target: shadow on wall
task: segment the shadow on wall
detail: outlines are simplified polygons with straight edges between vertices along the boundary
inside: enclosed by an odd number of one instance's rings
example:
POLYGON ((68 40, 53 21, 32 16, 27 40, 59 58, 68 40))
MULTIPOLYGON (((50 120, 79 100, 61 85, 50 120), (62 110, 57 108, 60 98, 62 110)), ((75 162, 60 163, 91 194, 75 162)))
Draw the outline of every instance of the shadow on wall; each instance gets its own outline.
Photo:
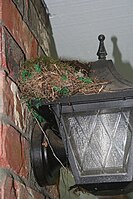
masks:
POLYGON ((112 55, 114 59, 114 63, 117 71, 126 79, 132 82, 133 84, 133 67, 130 63, 125 61, 125 63, 122 59, 122 53, 121 53, 117 43, 117 38, 118 37, 115 36, 111 37, 111 40, 113 44, 113 51, 112 55))

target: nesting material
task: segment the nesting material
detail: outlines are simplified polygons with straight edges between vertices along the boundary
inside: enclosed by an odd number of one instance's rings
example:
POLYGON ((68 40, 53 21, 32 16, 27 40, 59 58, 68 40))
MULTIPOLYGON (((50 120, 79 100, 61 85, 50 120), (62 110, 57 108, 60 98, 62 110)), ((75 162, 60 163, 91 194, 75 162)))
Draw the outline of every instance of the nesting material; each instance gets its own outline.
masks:
POLYGON ((103 88, 107 83, 108 82, 100 82, 96 77, 94 78, 91 77, 92 69, 92 63, 83 63, 79 61, 75 60, 59 60, 61 59, 56 60, 52 58, 48 57, 42 57, 27 61, 20 67, 20 69, 18 83, 21 93, 22 98, 24 98, 28 100, 36 98, 42 98, 48 101, 53 101, 63 96, 70 96, 78 94, 83 94, 88 95, 88 94, 101 92, 103 88))

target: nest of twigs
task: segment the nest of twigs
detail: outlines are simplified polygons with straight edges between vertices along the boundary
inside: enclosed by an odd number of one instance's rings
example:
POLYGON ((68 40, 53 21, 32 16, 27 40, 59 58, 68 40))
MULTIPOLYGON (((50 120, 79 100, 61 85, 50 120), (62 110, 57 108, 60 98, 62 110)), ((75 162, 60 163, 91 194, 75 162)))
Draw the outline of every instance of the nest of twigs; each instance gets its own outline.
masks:
POLYGON ((18 82, 22 97, 28 100, 36 98, 42 98, 49 101, 53 101, 63 96, 71 96, 77 94, 84 94, 97 93, 101 91, 103 86, 103 83, 99 81, 96 77, 91 78, 91 69, 92 63, 82 63, 76 60, 69 61, 67 60, 56 60, 49 57, 40 57, 42 58, 38 58, 28 61, 27 61, 21 66, 20 71, 18 82))

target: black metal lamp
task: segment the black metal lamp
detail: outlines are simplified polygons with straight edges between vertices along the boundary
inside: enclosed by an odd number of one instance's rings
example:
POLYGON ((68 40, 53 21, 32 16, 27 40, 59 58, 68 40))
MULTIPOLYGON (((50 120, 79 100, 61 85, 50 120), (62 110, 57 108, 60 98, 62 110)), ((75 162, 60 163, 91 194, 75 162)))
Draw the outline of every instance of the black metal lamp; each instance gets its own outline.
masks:
POLYGON ((133 167, 132 163, 133 159, 132 155, 133 145, 132 135, 133 129, 133 99, 117 98, 106 98, 106 100, 100 95, 96 100, 82 99, 76 101, 70 105, 66 104, 61 104, 53 107, 58 119, 57 119, 59 127, 68 157, 71 166, 72 172, 75 178, 76 184, 81 186, 96 194, 105 194, 106 192, 110 194, 114 192, 114 194, 119 193, 125 192, 124 188, 127 187, 128 183, 132 182, 133 174, 133 167))
MULTIPOLYGON (((111 60, 105 61, 107 52, 103 52, 105 48, 102 46, 102 56, 98 50, 99 61, 94 62, 93 69, 96 71, 95 74, 100 80, 105 80, 109 82, 103 89, 101 93, 89 95, 80 95, 62 98, 60 101, 43 106, 42 109, 47 108, 51 114, 51 109, 55 117, 54 121, 57 125, 65 148, 65 152, 69 161, 71 169, 75 179, 75 183, 79 186, 81 186, 96 195, 101 195, 120 194, 129 192, 133 190, 132 186, 133 174, 133 111, 133 85, 132 85, 121 77, 116 71, 114 66, 111 60)), ((41 171, 45 173, 44 179, 47 175, 46 170, 46 164, 41 171)), ((100 42, 106 38, 101 35, 99 38, 100 42)), ((36 163, 35 159, 33 155, 32 160, 36 166, 36 163)), ((52 172, 52 167, 49 167, 50 172, 52 172)), ((47 156, 47 160, 50 161, 50 157, 47 156)), ((58 158, 63 157, 59 155, 58 158)), ((46 163, 46 158, 44 156, 45 161, 46 163)))

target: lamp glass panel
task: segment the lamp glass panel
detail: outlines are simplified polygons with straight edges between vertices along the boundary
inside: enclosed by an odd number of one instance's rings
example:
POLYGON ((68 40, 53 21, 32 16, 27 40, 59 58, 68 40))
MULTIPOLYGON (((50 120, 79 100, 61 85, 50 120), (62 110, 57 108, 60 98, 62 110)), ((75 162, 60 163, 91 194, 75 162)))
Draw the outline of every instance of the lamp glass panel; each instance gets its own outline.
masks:
POLYGON ((116 173, 127 173, 127 168, 129 157, 129 151, 131 143, 133 122, 132 121, 133 116, 131 108, 125 108, 121 109, 110 109, 86 112, 63 114, 64 123, 66 127, 67 131, 67 136, 70 147, 74 156, 74 160, 77 166, 81 176, 88 175, 96 175, 116 173))

